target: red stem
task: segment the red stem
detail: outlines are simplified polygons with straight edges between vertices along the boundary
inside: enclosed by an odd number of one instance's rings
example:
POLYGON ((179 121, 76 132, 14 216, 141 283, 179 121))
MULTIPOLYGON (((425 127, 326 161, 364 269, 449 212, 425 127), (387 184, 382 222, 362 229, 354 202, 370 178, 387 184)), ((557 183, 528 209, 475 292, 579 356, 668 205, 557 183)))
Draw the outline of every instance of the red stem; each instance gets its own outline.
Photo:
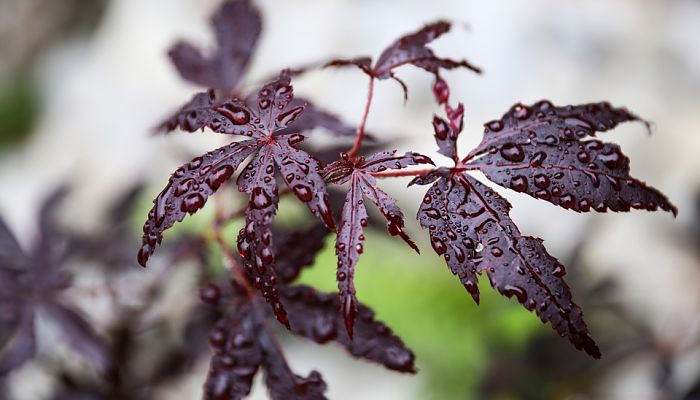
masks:
POLYGON ((356 138, 355 142, 353 146, 348 153, 349 158, 354 158, 361 146, 362 140, 364 135, 365 127, 372 101, 373 97, 374 77, 370 76, 369 86, 368 91, 367 99, 361 123, 358 129, 356 138))
POLYGON ((388 170, 380 172, 371 173, 371 175, 378 178, 393 177, 418 176, 431 172, 435 170, 435 168, 427 168, 429 169, 411 170, 388 170))

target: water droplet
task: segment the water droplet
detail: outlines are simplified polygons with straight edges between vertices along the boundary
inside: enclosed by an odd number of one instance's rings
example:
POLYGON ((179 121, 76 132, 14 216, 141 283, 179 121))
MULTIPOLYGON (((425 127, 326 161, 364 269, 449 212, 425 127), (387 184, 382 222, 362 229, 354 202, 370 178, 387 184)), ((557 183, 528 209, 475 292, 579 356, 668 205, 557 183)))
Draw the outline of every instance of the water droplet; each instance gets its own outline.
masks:
POLYGON ((234 171, 233 167, 229 165, 224 165, 213 172, 207 179, 207 183, 211 188, 213 190, 217 190, 224 182, 230 178, 234 171))
POLYGON ((192 187, 195 183, 195 179, 187 179, 178 184, 178 185, 175 190, 174 195, 177 197, 181 196, 186 193, 189 192, 192 187))
POLYGON ((267 109, 270 105, 271 104, 269 100, 267 99, 263 99, 259 101, 259 105, 260 109, 267 109))
POLYGON ((465 257, 464 253, 461 248, 457 247, 454 248, 455 255, 458 261, 461 263, 465 261, 465 257))
POLYGON ((446 122, 442 119, 434 115, 433 124, 435 135, 439 140, 445 140, 447 137, 449 132, 449 128, 446 122))
POLYGON ((486 125, 486 126, 489 130, 493 132, 497 132, 504 128, 503 127, 503 122, 500 120, 495 120, 490 122, 489 121, 486 125))
POLYGON ((503 158, 509 161, 516 162, 521 162, 524 158, 524 153, 522 149, 519 145, 512 143, 505 143, 501 148, 501 154, 503 158))
POLYGON ((524 303, 527 299, 527 295, 524 289, 518 286, 512 285, 505 285, 503 289, 503 294, 508 297, 512 297, 514 294, 520 303, 524 303))
POLYGON ((578 202, 579 210, 585 212, 590 210, 590 203, 588 200, 584 199, 583 199, 578 202))
POLYGON ((181 205, 181 211, 186 212, 193 213, 204 205, 204 198, 198 193, 192 193, 183 199, 181 205))
POLYGON ((559 202, 560 206, 567 209, 572 208, 575 204, 576 199, 573 195, 569 194, 564 194, 566 195, 561 196, 559 200, 559 202))
POLYGON ((295 194, 300 200, 304 202, 308 202, 312 200, 313 196, 311 191, 309 187, 306 186, 301 184, 298 184, 293 187, 293 190, 295 194))
POLYGON ((423 203, 428 204, 430 204, 432 201, 432 197, 428 194, 426 194, 423 199, 423 203))
POLYGON ((360 224, 362 227, 366 227, 368 224, 368 222, 366 218, 362 218, 361 220, 360 218, 360 224))
POLYGON ((245 109, 239 106, 230 103, 226 103, 217 108, 217 110, 234 124, 237 125, 242 125, 247 124, 250 120, 250 113, 245 109))
POLYGON ((431 208, 424 210, 424 214, 430 218, 435 219, 440 219, 441 216, 438 210, 431 208))
POLYGON ((534 176, 534 180, 535 186, 536 186, 541 189, 545 189, 550 186, 550 181, 547 175, 542 174, 538 174, 534 176))
POLYGON ((495 257, 499 257, 503 255, 503 251, 500 248, 496 247, 492 247, 491 250, 491 254, 495 257))
POLYGON ((549 136, 545 137, 545 142, 546 144, 551 146, 555 145, 559 142, 558 138, 553 135, 547 135, 549 136))
POLYGON ((435 237, 431 237, 431 244, 435 252, 439 255, 441 255, 445 253, 447 249, 443 241, 435 237))
POLYGON ((544 200, 548 200, 551 198, 551 194, 549 191, 545 190, 539 190, 534 193, 536 197, 544 200))
POLYGON ((251 194, 252 204, 253 208, 262 209, 268 207, 272 203, 272 199, 270 197, 263 189, 259 187, 254 187, 251 194))
POLYGON ((264 247, 261 252, 262 262, 266 264, 270 264, 273 263, 274 259, 273 253, 271 249, 268 247, 264 247))
POLYGON ((362 244, 357 244, 355 247, 355 251, 356 249, 357 253, 362 254, 363 252, 363 246, 362 244))
POLYGON ((590 160, 591 159, 589 153, 585 151, 581 151, 577 153, 577 159, 580 161, 584 163, 588 163, 590 160))
POLYGON ((559 277, 563 277, 566 273, 564 266, 560 264, 558 264, 552 272, 554 276, 559 277))
POLYGON ((585 147, 586 149, 591 150, 599 150, 603 148, 604 146, 604 144, 600 141, 596 140, 592 140, 587 142, 586 141, 585 147))
POLYGON ((571 126, 588 130, 592 130, 592 126, 587 122, 579 118, 573 117, 569 117, 564 120, 564 123, 571 126))
POLYGON ((543 162, 547 157, 547 153, 539 151, 541 152, 536 152, 530 160, 530 166, 535 167, 541 166, 543 162))
POLYGON ((203 162, 203 158, 201 157, 197 157, 190 161, 189 165, 188 163, 188 168, 191 170, 198 168, 202 163, 203 162))
POLYGON ((603 153, 598 155, 598 159, 602 161, 605 166, 611 169, 620 169, 626 167, 627 161, 626 157, 621 154, 617 148, 611 148, 603 153))
POLYGON ((514 106, 514 114, 517 119, 522 120, 526 119, 531 115, 531 111, 530 108, 522 104, 518 104, 514 106))
POLYGON ((290 145, 294 145, 304 140, 304 136, 299 134, 294 134, 289 137, 289 143, 290 145))
POLYGON ((523 192, 527 190, 528 186, 528 182, 526 177, 521 175, 517 175, 519 176, 515 176, 511 179, 511 183, 510 185, 512 189, 519 192, 523 192))

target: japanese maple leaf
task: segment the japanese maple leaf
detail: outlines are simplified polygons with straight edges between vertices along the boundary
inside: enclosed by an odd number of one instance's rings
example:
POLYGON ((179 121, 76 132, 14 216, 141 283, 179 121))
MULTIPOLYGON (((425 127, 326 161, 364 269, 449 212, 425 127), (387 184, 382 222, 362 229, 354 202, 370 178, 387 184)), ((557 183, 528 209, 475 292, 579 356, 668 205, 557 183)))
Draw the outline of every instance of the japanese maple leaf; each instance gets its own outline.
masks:
MULTIPOLYGON (((217 45, 215 50, 207 57, 199 49, 190 43, 183 41, 177 42, 169 51, 169 56, 183 79, 212 90, 209 96, 197 96, 182 107, 174 117, 169 118, 160 125, 159 129, 169 131, 177 126, 177 116, 187 111, 199 111, 201 107, 207 108, 217 99, 227 99, 233 97, 245 98, 246 95, 239 86, 245 77, 245 73, 256 48, 262 28, 262 17, 257 7, 249 0, 225 1, 212 17, 211 21, 217 45)), ((314 105, 307 99, 298 98, 291 101, 290 108, 306 104, 305 112, 298 120, 291 121, 287 129, 293 132, 309 131, 319 126, 338 136, 354 136, 355 129, 330 112, 325 111, 314 105)), ((179 125, 182 129, 192 131, 185 125, 179 125)), ((304 69, 294 71, 300 74, 304 69)))
POLYGON ((402 65, 410 64, 423 69, 435 75, 437 81, 441 81, 439 75, 440 69, 466 68, 478 74, 482 71, 465 60, 455 60, 439 57, 426 45, 451 30, 451 23, 444 21, 436 21, 425 26, 416 32, 401 37, 383 52, 372 67, 372 59, 368 57, 361 57, 350 59, 338 59, 330 61, 327 66, 341 67, 350 65, 357 67, 373 79, 385 80, 390 78, 396 81, 401 85, 406 96, 407 90, 406 85, 394 75, 394 70, 402 65))
POLYGON ((569 339, 574 346, 597 358, 602 354, 589 334, 581 309, 573 302, 570 290, 563 278, 565 270, 559 261, 547 253, 541 239, 522 235, 509 215, 511 205, 500 195, 467 174, 468 170, 479 170, 496 183, 576 211, 604 210, 627 211, 631 208, 662 209, 675 213, 676 209, 661 193, 630 177, 628 160, 616 145, 595 140, 584 140, 599 131, 610 130, 621 122, 640 120, 625 109, 615 108, 606 103, 559 107, 543 100, 531 107, 517 104, 501 119, 487 123, 482 143, 461 161, 457 154, 457 140, 462 127, 462 105, 453 110, 446 106, 451 117, 449 122, 436 116, 433 125, 440 153, 455 160, 454 168, 439 168, 415 179, 410 184, 432 185, 424 197, 417 216, 421 226, 429 231, 433 248, 444 260, 478 304, 479 298, 477 275, 486 272, 493 287, 508 298, 513 296, 528 309, 534 311, 545 322, 549 322, 560 335, 569 339))
POLYGON ((63 268, 65 259, 66 238, 63 232, 54 222, 54 213, 57 205, 66 194, 66 187, 61 187, 50 195, 42 206, 39 217, 39 234, 29 252, 24 253, 13 234, 0 218, 0 304, 2 308, 0 315, 0 377, 33 358, 37 350, 37 342, 35 325, 38 314, 45 316, 58 330, 61 339, 96 368, 104 372, 109 364, 106 344, 80 312, 65 300, 62 296, 63 291, 71 286, 71 278, 63 268))
MULTIPOLYGON (((230 284, 208 285, 204 291, 206 303, 222 309, 224 314, 210 333, 210 343, 214 351, 204 389, 206 399, 239 399, 249 394, 254 376, 261 369, 265 370, 265 383, 273 399, 323 399, 326 386, 320 374, 313 370, 307 378, 294 374, 286 362, 283 352, 266 322, 271 316, 252 305, 243 287, 234 282, 230 284)), ((359 315, 354 338, 350 339, 345 329, 343 317, 338 313, 339 301, 338 295, 320 292, 313 288, 301 285, 291 286, 299 270, 312 263, 318 251, 323 247, 324 237, 328 231, 320 225, 282 234, 283 240, 278 240, 275 247, 279 256, 275 266, 278 275, 277 288, 287 308, 292 333, 305 337, 319 344, 336 343, 345 348, 352 356, 380 364, 392 370, 411 373, 415 372, 413 352, 385 325, 374 318, 374 313, 364 305, 359 305, 359 315), (292 243, 298 251, 283 251, 292 243)))
MULTIPOLYGON (((220 105, 212 105, 198 112, 188 110, 178 117, 178 122, 194 129, 208 127, 217 132, 244 136, 248 139, 230 144, 199 157, 175 171, 165 189, 159 194, 144 226, 143 245, 138 255, 139 263, 144 266, 162 237, 163 232, 177 222, 200 209, 209 197, 227 181, 246 157, 253 157, 238 178, 238 189, 250 197, 246 213, 246 225, 239 234, 239 250, 245 261, 246 269, 253 281, 273 307, 280 322, 289 325, 275 287, 274 258, 270 225, 276 212, 278 201, 278 189, 275 171, 279 170, 285 183, 303 203, 332 230, 334 225, 325 183, 319 172, 321 166, 311 155, 293 146, 303 140, 303 136, 286 131, 279 133, 292 121, 299 117, 303 111, 303 106, 288 107, 292 97, 292 88, 287 71, 283 71, 278 79, 266 85, 259 91, 256 110, 235 98, 220 105)), ((206 93, 198 97, 211 99, 206 93)))
POLYGON ((369 223, 363 197, 367 197, 375 204, 386 219, 388 231, 393 235, 398 235, 411 247, 417 251, 416 245, 403 230, 404 224, 403 214, 393 198, 379 188, 372 174, 390 169, 399 169, 418 164, 434 164, 429 158, 420 154, 409 152, 396 157, 396 151, 384 151, 365 158, 361 157, 354 159, 343 153, 341 159, 328 165, 323 172, 329 182, 339 184, 350 183, 344 204, 336 242, 336 253, 338 257, 337 279, 341 298, 341 310, 344 317, 348 334, 352 336, 354 319, 357 313, 357 302, 353 280, 355 267, 363 250, 364 235, 362 230, 369 223))

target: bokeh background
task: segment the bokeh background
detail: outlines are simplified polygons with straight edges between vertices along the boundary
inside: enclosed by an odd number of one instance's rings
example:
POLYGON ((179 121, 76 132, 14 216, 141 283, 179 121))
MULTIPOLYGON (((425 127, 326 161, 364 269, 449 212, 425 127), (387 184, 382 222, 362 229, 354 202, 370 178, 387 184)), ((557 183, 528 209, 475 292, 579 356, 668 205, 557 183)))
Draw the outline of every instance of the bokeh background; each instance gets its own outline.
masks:
MULTIPOLYGON (((453 31, 432 45, 439 55, 466 58, 486 71, 481 77, 460 70, 443 74, 452 86, 452 98, 466 103, 466 127, 460 147, 466 149, 480 142, 482 123, 499 117, 515 102, 531 103, 546 98, 559 105, 605 100, 624 106, 656 124, 652 136, 639 124, 625 124, 603 138, 619 143, 632 161, 632 174, 665 192, 679 208, 679 216, 635 211, 623 214, 579 215, 517 193, 503 192, 515 207, 511 215, 524 233, 544 238, 549 252, 568 265, 568 280, 605 355, 598 362, 575 350, 514 301, 496 295, 482 282, 482 304, 478 308, 430 247, 414 220, 407 227, 425 251, 418 257, 382 231, 371 232, 357 272, 358 295, 415 350, 420 371, 416 376, 402 375, 347 357, 342 349, 284 337, 289 361, 298 372, 319 369, 329 386, 328 396, 338 399, 700 399, 700 3, 696 0, 518 1, 256 0, 264 15, 264 31, 245 83, 250 88, 283 67, 303 65, 336 56, 376 55, 396 38, 440 17, 458 22, 453 31)), ((61 221, 84 233, 102 227, 109 202, 138 182, 146 185, 137 209, 129 220, 135 243, 150 203, 175 168, 197 154, 225 143, 214 134, 154 136, 151 128, 199 89, 182 81, 165 55, 169 46, 182 37, 208 48, 213 46, 208 20, 219 0, 0 0, 0 214, 25 247, 36 237, 36 213, 47 194, 66 181, 72 190, 61 208, 61 221)), ((432 155, 431 115, 437 111, 429 88, 433 78, 418 69, 404 68, 398 74, 409 86, 410 98, 404 105, 400 88, 389 80, 379 83, 367 126, 401 151, 410 149, 432 155)), ((312 71, 295 81, 295 90, 355 124, 360 120, 365 94, 365 78, 356 71, 312 71)), ((61 384, 51 369, 32 361, 10 376, 1 399, 49 399, 61 384)), ((80 279, 74 294, 99 331, 120 317, 110 313, 99 289, 111 278, 90 274, 80 279)), ((159 399, 198 399, 207 367, 206 352, 182 378, 151 389, 149 397, 159 399)), ((182 273, 173 270, 175 294, 160 301, 174 319, 196 300, 193 280, 186 267, 182 273)), ((332 245, 327 248, 301 280, 331 291, 335 288, 332 245)), ((148 301, 127 289, 130 283, 158 277, 152 270, 142 270, 133 262, 115 283, 124 302, 148 301)), ((415 215, 422 189, 405 189, 408 178, 385 183, 387 190, 398 198, 407 215, 415 215)), ((43 358, 62 360, 72 357, 52 336, 52 326, 39 324, 43 358)), ((170 237, 206 226, 213 214, 204 212, 174 230, 170 237)), ((299 208, 283 201, 280 214, 292 224, 299 208)), ((259 381, 251 398, 267 398, 259 381)))

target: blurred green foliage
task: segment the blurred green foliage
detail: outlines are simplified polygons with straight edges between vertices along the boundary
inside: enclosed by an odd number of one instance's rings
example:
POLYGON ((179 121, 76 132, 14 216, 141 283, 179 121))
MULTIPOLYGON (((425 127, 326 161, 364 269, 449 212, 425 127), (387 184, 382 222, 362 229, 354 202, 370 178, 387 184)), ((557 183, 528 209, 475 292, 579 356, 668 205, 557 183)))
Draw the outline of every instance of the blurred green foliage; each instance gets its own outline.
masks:
POLYGON ((31 77, 24 73, 14 73, 6 77, 0 81, 0 150, 18 144, 30 133, 39 114, 40 105, 38 89, 31 77))

